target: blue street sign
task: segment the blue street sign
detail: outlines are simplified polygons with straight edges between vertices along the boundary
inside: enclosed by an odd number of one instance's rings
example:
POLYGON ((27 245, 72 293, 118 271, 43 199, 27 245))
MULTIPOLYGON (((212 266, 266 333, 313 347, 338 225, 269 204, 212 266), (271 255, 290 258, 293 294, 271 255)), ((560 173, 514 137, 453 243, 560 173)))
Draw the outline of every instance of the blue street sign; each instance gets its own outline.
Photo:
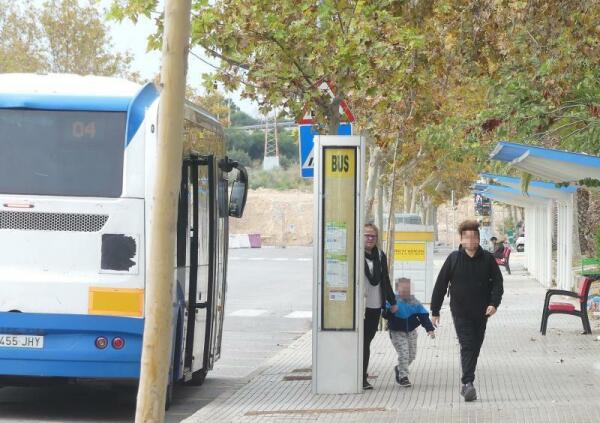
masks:
MULTIPOLYGON (((308 124, 299 125, 299 142, 300 154, 301 176, 307 178, 312 178, 314 174, 313 164, 314 160, 314 136, 318 134, 314 125, 308 124)), ((338 135, 352 135, 352 124, 344 122, 339 124, 338 131, 338 135)))

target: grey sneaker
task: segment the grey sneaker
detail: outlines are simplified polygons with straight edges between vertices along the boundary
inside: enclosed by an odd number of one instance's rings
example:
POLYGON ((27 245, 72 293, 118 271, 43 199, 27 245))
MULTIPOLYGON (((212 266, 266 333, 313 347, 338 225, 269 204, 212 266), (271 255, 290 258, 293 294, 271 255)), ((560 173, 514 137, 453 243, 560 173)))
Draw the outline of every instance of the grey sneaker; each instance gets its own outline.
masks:
POLYGON ((400 386, 405 387, 411 387, 412 385, 408 378, 409 377, 402 377, 399 382, 400 386))
POLYGON ((467 402, 473 401, 477 399, 476 389, 474 387, 472 382, 470 382, 461 386, 461 394, 467 402))
POLYGON ((373 390, 373 386, 365 379, 364 381, 363 379, 363 390, 373 390))

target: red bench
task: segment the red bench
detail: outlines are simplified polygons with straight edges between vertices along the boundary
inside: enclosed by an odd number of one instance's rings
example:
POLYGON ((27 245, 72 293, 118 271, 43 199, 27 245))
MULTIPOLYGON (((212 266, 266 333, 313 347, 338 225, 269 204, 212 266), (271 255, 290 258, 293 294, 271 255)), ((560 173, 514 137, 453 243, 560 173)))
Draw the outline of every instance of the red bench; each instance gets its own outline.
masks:
POLYGON ((551 314, 566 314, 576 316, 581 319, 583 327, 583 334, 591 334, 592 332, 587 311, 587 304, 589 292, 592 284, 598 278, 592 278, 586 277, 581 285, 579 293, 575 293, 571 291, 552 289, 548 290, 546 294, 540 329, 542 335, 546 335, 547 323, 548 319, 551 314), (579 309, 576 309, 574 304, 563 302, 550 302, 553 295, 560 295, 572 297, 577 299, 579 303, 579 309))
POLYGON ((507 272, 509 275, 511 274, 509 262, 511 251, 510 247, 504 247, 503 253, 502 254, 502 258, 500 258, 496 257, 495 259, 497 263, 499 266, 503 266, 506 268, 507 272))

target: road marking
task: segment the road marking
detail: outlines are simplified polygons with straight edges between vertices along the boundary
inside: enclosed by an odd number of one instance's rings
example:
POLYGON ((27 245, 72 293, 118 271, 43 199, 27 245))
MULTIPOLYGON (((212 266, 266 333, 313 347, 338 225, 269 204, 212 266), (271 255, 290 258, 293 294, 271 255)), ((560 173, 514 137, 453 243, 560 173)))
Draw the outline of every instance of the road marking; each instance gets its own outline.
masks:
POLYGON ((283 317, 286 317, 284 318, 299 319, 303 319, 308 318, 308 319, 312 318, 312 311, 295 311, 291 313, 283 317))
POLYGON ((275 257, 247 257, 233 256, 229 256, 230 261, 231 260, 235 260, 239 261, 243 260, 252 261, 294 261, 307 262, 312 261, 312 258, 297 258, 275 257))
POLYGON ((268 311, 269 310, 255 309, 242 309, 229 314, 229 316, 242 317, 254 317, 262 315, 267 313, 268 311))

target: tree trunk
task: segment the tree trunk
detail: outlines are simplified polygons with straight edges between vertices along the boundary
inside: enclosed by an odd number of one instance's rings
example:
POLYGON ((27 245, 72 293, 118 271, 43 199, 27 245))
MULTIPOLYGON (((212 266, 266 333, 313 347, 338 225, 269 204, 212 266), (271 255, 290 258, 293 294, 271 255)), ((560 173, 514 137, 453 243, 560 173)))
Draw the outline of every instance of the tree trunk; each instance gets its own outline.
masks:
POLYGON ((328 128, 328 135, 337 135, 340 122, 340 115, 339 110, 341 98, 336 96, 329 104, 327 108, 328 128))
POLYGON ((380 179, 380 170, 383 153, 380 147, 374 144, 375 145, 370 146, 370 154, 368 168, 368 176, 366 185, 365 200, 365 214, 366 222, 370 222, 374 220, 373 204, 374 204, 376 188, 382 184, 378 183, 380 179))
POLYGON ((436 242, 439 241, 438 232, 438 207, 433 205, 432 210, 432 223, 434 231, 434 239, 436 242))
POLYGON ((516 224, 518 216, 517 211, 517 207, 515 206, 511 206, 510 208, 511 212, 510 215, 512 220, 514 224, 516 224))
POLYGON ((184 107, 187 61, 190 33, 191 0, 180 1, 169 0, 165 1, 165 26, 163 39, 161 81, 163 88, 160 99, 157 154, 157 174, 152 194, 156 205, 151 211, 150 217, 152 237, 149 246, 148 282, 146 288, 147 299, 141 362, 141 370, 135 419, 136 423, 163 422, 165 413, 165 402, 172 343, 172 296, 175 262, 173 253, 176 241, 177 208, 172 206, 177 204, 181 177, 181 167, 183 148, 184 107))
POLYGON ((387 232, 387 242, 385 250, 386 255, 388 259, 388 273, 393 287, 394 275, 393 271, 394 259, 395 230, 395 218, 394 195, 393 190, 391 196, 391 200, 389 207, 388 225, 387 232))
POLYGON ((576 205, 577 211, 575 220, 578 226, 578 233, 580 249, 582 255, 590 255, 590 246, 588 243, 588 235, 586 232, 590 229, 590 225, 588 217, 588 212, 590 204, 590 198, 589 191, 578 187, 576 197, 576 205))
POLYGON ((392 164, 390 198, 388 219, 387 236, 386 254, 388 258, 388 270, 391 280, 393 280, 394 246, 395 224, 395 213, 394 209, 395 195, 396 168, 398 148, 400 143, 400 138, 398 138, 395 143, 393 160, 392 164))
POLYGON ((422 222, 427 225, 430 225, 429 220, 430 218, 429 213, 430 211, 429 202, 428 198, 424 198, 427 196, 422 196, 421 203, 421 214, 422 222))
POLYGON ((410 206, 409 213, 413 214, 416 213, 416 209, 418 196, 418 192, 416 188, 416 186, 412 185, 411 190, 411 201, 410 206))
POLYGON ((384 221, 383 216, 385 216, 389 209, 389 205, 391 200, 391 185, 388 180, 386 185, 381 187, 383 198, 384 196, 383 203, 382 209, 383 208, 381 223, 380 221, 381 225, 377 227, 381 230, 385 230, 384 225, 384 221))
POLYGON ((376 192, 377 202, 375 218, 376 226, 381 229, 383 225, 383 220, 384 198, 384 192, 383 183, 376 184, 376 192))
POLYGON ((519 207, 519 221, 524 221, 524 209, 523 207, 519 207))

